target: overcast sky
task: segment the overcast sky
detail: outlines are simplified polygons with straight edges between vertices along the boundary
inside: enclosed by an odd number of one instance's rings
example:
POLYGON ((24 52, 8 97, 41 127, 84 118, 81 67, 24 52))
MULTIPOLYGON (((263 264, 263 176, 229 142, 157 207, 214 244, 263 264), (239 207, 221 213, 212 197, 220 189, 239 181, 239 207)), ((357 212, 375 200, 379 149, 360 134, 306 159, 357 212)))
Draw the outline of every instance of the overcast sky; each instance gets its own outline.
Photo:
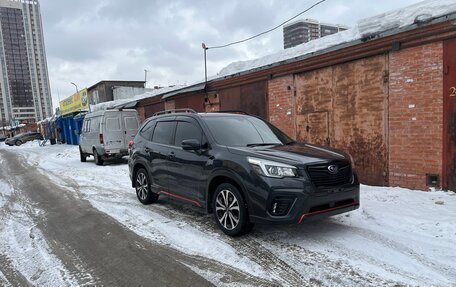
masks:
MULTIPOLYGON (((54 107, 58 107, 58 94, 61 100, 75 92, 75 87, 70 82, 76 83, 79 89, 90 86, 101 80, 144 80, 144 69, 149 70, 147 87, 181 84, 187 84, 204 79, 204 71, 202 41, 209 46, 219 45, 245 38, 271 28, 311 6, 318 0, 231 0, 227 1, 195 0, 182 1, 166 0, 58 0, 40 0, 50 81, 54 107)), ((354 26, 358 20, 384 12, 404 7, 419 2, 418 0, 385 0, 377 1, 355 0, 329 0, 305 14, 300 18, 311 18, 324 22, 354 26)), ((257 58, 283 49, 282 29, 280 29, 246 43, 227 48, 208 51, 208 75, 214 75, 230 62, 257 58)))

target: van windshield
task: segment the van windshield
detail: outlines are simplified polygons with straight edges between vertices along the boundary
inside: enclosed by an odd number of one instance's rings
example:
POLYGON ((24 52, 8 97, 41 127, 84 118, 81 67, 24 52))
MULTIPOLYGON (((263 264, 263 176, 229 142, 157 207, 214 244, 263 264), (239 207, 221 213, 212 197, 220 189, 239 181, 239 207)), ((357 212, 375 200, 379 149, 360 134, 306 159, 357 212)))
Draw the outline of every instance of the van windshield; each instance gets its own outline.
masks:
POLYGON ((215 117, 211 116, 209 117, 204 117, 204 120, 208 126, 217 143, 221 145, 232 146, 249 146, 272 145, 281 145, 293 143, 293 140, 273 125, 265 121, 255 117, 247 116, 225 116, 215 117))

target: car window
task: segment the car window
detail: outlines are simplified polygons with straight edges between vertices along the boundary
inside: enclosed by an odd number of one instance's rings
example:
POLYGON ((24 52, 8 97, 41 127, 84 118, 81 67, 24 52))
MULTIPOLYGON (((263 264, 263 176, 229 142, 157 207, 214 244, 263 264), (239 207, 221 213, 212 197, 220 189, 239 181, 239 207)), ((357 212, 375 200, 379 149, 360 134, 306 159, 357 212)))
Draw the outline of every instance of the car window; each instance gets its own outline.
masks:
POLYGON ((106 118, 106 130, 109 131, 119 131, 121 130, 120 119, 118 118, 106 118))
POLYGON ((152 135, 156 122, 157 121, 154 120, 147 122, 142 128, 140 131, 140 135, 144 138, 148 140, 150 140, 152 139, 152 135))
POLYGON ((202 131, 200 127, 199 127, 194 124, 187 122, 178 122, 177 124, 175 138, 174 145, 177 146, 181 146, 182 141, 184 140, 191 139, 196 139, 201 142, 202 131))
POLYGON ((173 135, 174 129, 176 122, 157 122, 156 126, 153 133, 152 141, 156 143, 169 144, 171 143, 171 140, 173 135))
POLYGON ((285 144, 291 142, 293 140, 271 124, 255 117, 239 116, 223 116, 219 117, 205 117, 204 120, 207 124, 217 143, 228 146, 246 146, 250 145, 271 143, 272 144, 285 144))

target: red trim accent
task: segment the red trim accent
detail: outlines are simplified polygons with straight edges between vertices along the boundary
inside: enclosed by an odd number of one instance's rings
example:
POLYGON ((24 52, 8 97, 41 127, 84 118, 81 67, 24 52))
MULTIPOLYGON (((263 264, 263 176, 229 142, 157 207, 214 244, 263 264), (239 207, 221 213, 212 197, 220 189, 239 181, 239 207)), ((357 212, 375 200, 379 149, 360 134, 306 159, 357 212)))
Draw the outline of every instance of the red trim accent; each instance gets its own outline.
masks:
POLYGON ((323 210, 316 211, 308 213, 303 213, 298 222, 299 225, 307 215, 308 216, 309 216, 318 214, 335 210, 340 209, 347 207, 358 205, 359 205, 359 202, 356 202, 352 203, 340 206, 327 209, 323 210))
POLYGON ((183 197, 178 195, 163 191, 161 191, 157 194, 162 194, 170 196, 187 201, 192 203, 201 208, 203 207, 199 202, 183 197))

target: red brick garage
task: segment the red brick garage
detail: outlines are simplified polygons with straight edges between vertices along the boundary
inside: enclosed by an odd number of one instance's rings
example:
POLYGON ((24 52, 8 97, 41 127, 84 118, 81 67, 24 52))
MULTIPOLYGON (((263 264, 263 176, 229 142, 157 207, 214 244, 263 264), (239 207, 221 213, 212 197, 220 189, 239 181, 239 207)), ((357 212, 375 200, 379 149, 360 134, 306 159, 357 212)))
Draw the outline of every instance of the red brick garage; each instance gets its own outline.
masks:
POLYGON ((269 82, 269 112, 271 121, 300 140, 342 148, 349 151, 353 156, 362 182, 366 184, 400 186, 423 190, 434 184, 429 182, 437 176, 437 186, 455 190, 455 110, 454 98, 450 97, 452 87, 456 86, 456 40, 445 40, 420 45, 365 58, 307 72, 279 77, 269 82))
MULTIPOLYGON (((451 20, 427 25, 418 28, 327 52, 322 52, 306 58, 224 78, 209 83, 209 91, 232 90, 244 85, 267 79, 266 112, 270 121, 298 140, 341 148, 351 153, 362 182, 370 185, 398 186, 425 190, 434 186, 456 190, 456 147, 455 98, 451 97, 452 87, 456 86, 456 27, 451 20)), ((223 101, 229 100, 221 98, 220 106, 224 106, 223 101)))
POLYGON ((409 28, 372 38, 361 39, 350 43, 315 52, 311 54, 233 74, 210 81, 205 87, 204 92, 176 94, 166 100, 165 109, 189 107, 199 111, 209 111, 221 109, 235 109, 244 110, 266 118, 290 135, 300 140, 343 149, 352 154, 361 182, 372 185, 395 186, 426 190, 431 186, 456 190, 456 27, 454 17, 447 16, 422 24, 413 24, 409 28))

